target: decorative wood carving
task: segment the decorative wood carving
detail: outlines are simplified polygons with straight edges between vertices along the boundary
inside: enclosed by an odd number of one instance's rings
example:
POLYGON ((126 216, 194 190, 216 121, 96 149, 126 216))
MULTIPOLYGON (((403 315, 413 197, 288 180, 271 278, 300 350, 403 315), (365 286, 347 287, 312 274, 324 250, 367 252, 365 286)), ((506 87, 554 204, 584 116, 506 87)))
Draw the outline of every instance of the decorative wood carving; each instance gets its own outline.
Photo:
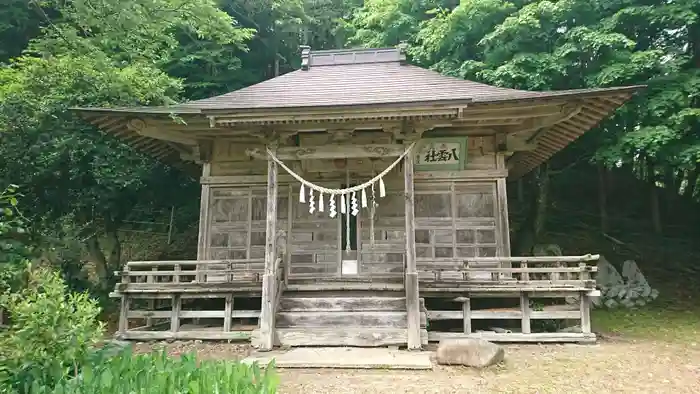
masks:
MULTIPOLYGON (((401 145, 379 144, 371 144, 367 145, 327 145, 315 147, 307 147, 297 148, 283 147, 278 149, 277 156, 280 160, 297 160, 328 159, 345 158, 392 157, 399 156, 403 153, 405 148, 401 145)), ((261 149, 256 148, 246 150, 246 154, 256 159, 266 159, 266 153, 261 149)))

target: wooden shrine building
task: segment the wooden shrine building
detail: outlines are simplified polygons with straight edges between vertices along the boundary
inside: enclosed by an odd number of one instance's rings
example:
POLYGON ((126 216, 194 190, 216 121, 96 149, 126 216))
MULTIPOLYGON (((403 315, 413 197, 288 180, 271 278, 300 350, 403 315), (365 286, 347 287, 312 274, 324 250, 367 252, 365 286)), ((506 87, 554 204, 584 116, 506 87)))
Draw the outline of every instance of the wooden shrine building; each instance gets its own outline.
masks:
POLYGON ((122 298, 119 336, 126 339, 235 339, 250 335, 262 350, 281 345, 371 346, 402 345, 415 350, 429 341, 449 337, 476 336, 495 341, 595 341, 590 324, 590 297, 595 296, 595 256, 511 257, 505 181, 527 174, 622 105, 639 87, 539 92, 506 89, 449 77, 406 63, 402 48, 316 51, 302 48, 302 69, 227 94, 168 107, 77 109, 87 120, 139 150, 170 163, 197 166, 201 169, 201 210, 197 260, 188 261, 127 262, 113 296, 122 298), (538 322, 554 320, 579 320, 578 330, 544 332, 538 322), (578 304, 552 302, 574 297, 578 304))

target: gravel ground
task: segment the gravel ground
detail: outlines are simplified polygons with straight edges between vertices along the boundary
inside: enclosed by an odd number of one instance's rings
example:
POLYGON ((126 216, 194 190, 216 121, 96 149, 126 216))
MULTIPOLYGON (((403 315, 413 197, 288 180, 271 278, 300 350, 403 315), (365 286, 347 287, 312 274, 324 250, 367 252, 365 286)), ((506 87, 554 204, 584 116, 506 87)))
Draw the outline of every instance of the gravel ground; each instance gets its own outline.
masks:
MULTIPOLYGON (((642 340, 634 341, 602 341, 597 345, 532 345, 506 346, 506 364, 481 371, 451 367, 438 367, 432 371, 405 371, 377 370, 372 371, 346 370, 280 370, 281 384, 280 393, 294 394, 329 393, 337 394, 348 393, 525 393, 564 393, 568 394, 589 393, 700 393, 700 343, 690 343, 684 345, 642 340)), ((241 358, 251 351, 246 345, 176 342, 166 345, 171 355, 195 350, 200 357, 228 359, 241 358)), ((147 344, 137 344, 137 350, 145 351, 153 346, 147 344)))

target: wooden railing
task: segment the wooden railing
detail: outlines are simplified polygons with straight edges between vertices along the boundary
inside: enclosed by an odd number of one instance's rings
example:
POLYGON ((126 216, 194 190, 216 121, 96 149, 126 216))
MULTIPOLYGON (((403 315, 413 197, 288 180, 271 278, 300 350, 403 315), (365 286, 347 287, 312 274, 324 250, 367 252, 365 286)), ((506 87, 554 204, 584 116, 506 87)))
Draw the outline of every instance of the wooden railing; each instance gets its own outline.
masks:
POLYGON ((121 284, 142 286, 170 284, 201 283, 241 283, 260 282, 264 271, 264 259, 246 259, 241 260, 159 261, 138 261, 128 262, 122 270, 114 273, 121 278, 121 284))
POLYGON ((494 285, 509 285, 537 287, 560 286, 569 286, 585 288, 595 288, 595 281, 592 275, 597 271, 597 267, 589 263, 598 261, 599 255, 586 255, 582 256, 553 256, 531 257, 490 257, 457 259, 449 258, 421 258, 416 260, 421 284, 429 287, 431 284, 452 283, 459 283, 480 284, 485 286, 494 285))
POLYGON ((463 332, 429 332, 429 338, 434 341, 465 336, 476 336, 490 341, 533 342, 586 342, 595 341, 595 335, 591 333, 590 311, 592 298, 600 294, 595 289, 593 274, 598 271, 594 264, 599 258, 598 254, 579 256, 508 257, 492 257, 457 259, 417 259, 422 292, 460 294, 454 301, 462 303, 460 310, 431 310, 427 312, 429 320, 462 320, 463 332), (579 320, 578 332, 535 332, 532 325, 534 320, 579 320), (519 332, 487 330, 475 334, 472 330, 473 320, 505 321, 516 319, 521 321, 519 332), (491 297, 495 295, 506 298, 519 298, 519 306, 514 308, 484 309, 473 309, 472 298, 491 297), (538 311, 532 302, 533 299, 547 299, 538 311), (567 299, 576 301, 577 305, 556 303, 567 299))

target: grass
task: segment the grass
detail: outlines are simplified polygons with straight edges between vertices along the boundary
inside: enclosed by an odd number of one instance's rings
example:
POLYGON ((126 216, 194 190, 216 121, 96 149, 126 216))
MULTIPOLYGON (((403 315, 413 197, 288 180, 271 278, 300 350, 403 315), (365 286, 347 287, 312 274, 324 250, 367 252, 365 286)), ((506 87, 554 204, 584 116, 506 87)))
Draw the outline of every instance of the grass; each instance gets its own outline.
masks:
POLYGON ((81 366, 78 377, 66 376, 58 380, 56 385, 42 385, 36 382, 28 382, 26 394, 119 394, 123 393, 144 394, 212 394, 216 393, 245 394, 276 394, 278 381, 273 362, 264 368, 256 364, 246 365, 235 361, 221 360, 198 360, 194 354, 185 354, 180 357, 170 357, 163 351, 154 351, 148 354, 134 354, 127 348, 114 356, 105 358, 96 353, 95 359, 81 366))
POLYGON ((597 310, 593 312, 592 319, 594 331, 598 332, 622 336, 631 338, 680 343, 696 342, 700 341, 700 309, 696 306, 685 309, 676 309, 670 306, 655 306, 642 309, 632 310, 597 310))

